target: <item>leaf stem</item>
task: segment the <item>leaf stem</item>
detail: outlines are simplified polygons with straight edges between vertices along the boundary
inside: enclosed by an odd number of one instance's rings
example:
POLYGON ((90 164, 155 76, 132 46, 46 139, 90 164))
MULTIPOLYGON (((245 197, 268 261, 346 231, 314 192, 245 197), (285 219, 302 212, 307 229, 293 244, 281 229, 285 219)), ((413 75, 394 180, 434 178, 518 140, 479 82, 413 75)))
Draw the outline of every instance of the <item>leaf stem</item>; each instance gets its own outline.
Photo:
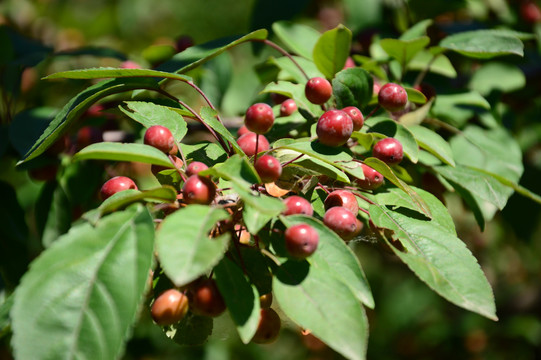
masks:
POLYGON ((262 42, 263 43, 273 48, 279 52, 283 55, 289 58, 292 62, 300 71, 307 80, 311 79, 310 78, 306 73, 304 70, 293 57, 292 55, 275 43, 267 39, 253 39, 252 41, 262 42))
POLYGON ((266 256, 270 258, 276 265, 280 266, 281 264, 279 260, 276 256, 266 249, 260 249, 261 253, 266 256))

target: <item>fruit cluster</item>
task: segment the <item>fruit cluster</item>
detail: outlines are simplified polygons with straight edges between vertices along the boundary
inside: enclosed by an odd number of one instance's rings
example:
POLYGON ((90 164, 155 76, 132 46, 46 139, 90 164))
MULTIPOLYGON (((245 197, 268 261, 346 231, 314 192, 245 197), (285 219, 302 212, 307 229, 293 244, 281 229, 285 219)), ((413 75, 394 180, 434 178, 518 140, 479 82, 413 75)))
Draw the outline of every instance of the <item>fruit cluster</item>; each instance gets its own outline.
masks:
MULTIPOLYGON (((181 321, 188 312, 201 316, 216 317, 226 311, 226 304, 213 278, 203 277, 185 286, 170 288, 156 295, 151 306, 151 317, 158 326, 171 326, 181 321)), ((265 135, 272 129, 275 122, 275 113, 272 107, 265 103, 256 103, 246 110, 244 124, 238 131, 237 145, 250 158, 262 184, 254 187, 256 191, 268 193, 264 185, 279 182, 284 167, 291 166, 301 155, 292 161, 281 162, 275 156, 265 135)), ((172 133, 167 127, 156 125, 147 128, 144 137, 144 143, 157 149, 167 155, 184 182, 178 195, 179 208, 193 204, 208 205, 218 205, 221 191, 208 173, 209 165, 196 161, 185 162, 179 156, 179 147, 172 133)), ((356 188, 329 187, 319 183, 319 187, 327 193, 324 203, 325 212, 322 218, 323 223, 345 241, 350 241, 360 234, 364 225, 358 217, 360 209, 358 199, 362 192, 368 192, 378 189, 384 182, 382 174, 361 162, 364 178, 356 178, 353 182, 356 188)), ((322 106, 324 111, 317 121, 316 129, 317 141, 325 146, 334 147, 354 145, 351 136, 354 131, 360 131, 363 127, 365 119, 360 109, 351 105, 340 109, 326 109, 325 104, 333 97, 333 90, 329 80, 317 77, 308 80, 305 86, 305 96, 311 103, 322 106)), ((306 223, 299 223, 278 231, 282 234, 283 244, 289 258, 301 261, 310 257, 318 249, 319 233, 314 227, 306 223)), ((258 343, 269 343, 277 338, 280 328, 280 317, 271 307, 272 293, 261 296, 261 309, 259 325, 252 341, 258 343)), ((406 106, 408 99, 405 90, 399 84, 389 83, 379 89, 378 98, 379 106, 391 112, 398 111, 406 106)), ((403 158, 403 149, 399 141, 393 138, 382 138, 372 148, 372 156, 392 166, 400 163, 403 158)), ((284 208, 283 216, 297 215, 314 216, 313 204, 304 197, 294 194, 283 197, 284 208)), ((123 176, 116 176, 104 183, 101 190, 101 196, 104 200, 121 191, 138 188, 132 179, 123 176)), ((250 234, 240 220, 233 224, 221 224, 233 234, 233 239, 244 245, 250 245, 252 237, 257 238, 257 234, 250 234)), ((294 99, 286 98, 279 103, 279 117, 293 116, 299 110, 294 99)), ((162 166, 152 165, 152 172, 156 175, 168 168, 162 166)), ((230 212, 237 213, 243 207, 238 207, 230 212)))

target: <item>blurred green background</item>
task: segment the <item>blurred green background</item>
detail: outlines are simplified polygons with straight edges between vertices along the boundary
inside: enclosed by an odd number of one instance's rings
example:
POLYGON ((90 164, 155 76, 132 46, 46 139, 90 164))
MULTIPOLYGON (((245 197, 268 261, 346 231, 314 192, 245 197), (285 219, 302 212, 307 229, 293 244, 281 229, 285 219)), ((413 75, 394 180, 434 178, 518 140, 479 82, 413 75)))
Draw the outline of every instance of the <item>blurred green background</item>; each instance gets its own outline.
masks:
MULTIPOLYGON (((450 33, 472 29, 502 27, 536 34, 537 38, 526 42, 525 57, 501 59, 519 66, 526 79, 525 87, 509 92, 490 92, 487 96, 499 118, 518 140, 524 154, 525 172, 521 184, 537 193, 541 192, 541 63, 539 40, 539 23, 530 23, 523 13, 524 1, 486 0, 413 0, 273 1, 241 0, 77 0, 4 0, 0 5, 0 22, 28 41, 37 41, 46 55, 19 68, 23 72, 19 82, 2 78, 2 86, 20 86, 8 108, 2 107, 3 124, 9 122, 7 118, 25 109, 40 106, 60 107, 85 85, 75 81, 53 82, 39 81, 42 76, 56 71, 94 66, 119 66, 126 58, 146 67, 154 67, 171 56, 190 39, 196 44, 269 26, 276 20, 290 20, 306 23, 323 32, 343 22, 354 32, 353 53, 368 54, 371 37, 396 37, 408 27, 422 19, 434 19, 431 36, 433 40, 450 33), (79 56, 62 56, 63 52, 81 48, 95 49, 79 56), (108 50, 113 56, 103 56, 108 50)), ((514 194, 503 211, 481 233, 474 218, 459 198, 449 194, 445 199, 455 220, 459 235, 479 261, 493 287, 500 321, 494 322, 451 305, 431 291, 394 257, 384 252, 369 238, 354 244, 374 293, 376 309, 368 312, 370 324, 368 359, 541 359, 541 206, 514 194)), ((337 359, 342 358, 313 337, 303 335, 294 324, 286 323, 278 341, 270 345, 242 345, 227 317, 223 316, 216 322, 212 338, 202 347, 181 347, 168 340, 158 327, 153 326, 146 311, 142 311, 140 320, 127 347, 125 359, 337 359)), ((201 81, 202 87, 229 117, 239 116, 256 97, 262 85, 261 73, 252 68, 268 55, 269 51, 246 45, 220 57, 192 75, 201 81)), ((451 81, 435 75, 426 77, 440 92, 467 87, 473 69, 481 64, 470 60, 451 57, 459 76, 451 81)), ((27 212, 32 206, 40 185, 10 171, 2 171, 1 179, 28 189, 21 202, 27 212)), ((4 338, 0 358, 8 357, 4 338)), ((3 159, 1 164, 5 170, 12 161, 3 159)))

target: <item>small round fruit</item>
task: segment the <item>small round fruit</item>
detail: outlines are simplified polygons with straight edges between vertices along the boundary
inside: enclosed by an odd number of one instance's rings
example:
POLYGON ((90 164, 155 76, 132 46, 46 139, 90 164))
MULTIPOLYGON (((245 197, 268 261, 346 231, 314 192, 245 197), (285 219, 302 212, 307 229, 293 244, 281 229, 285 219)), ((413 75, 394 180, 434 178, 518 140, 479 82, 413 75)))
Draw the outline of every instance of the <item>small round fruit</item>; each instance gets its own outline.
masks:
POLYGON ((425 95, 426 99, 429 100, 433 98, 437 95, 436 89, 431 85, 424 82, 420 84, 415 86, 414 88, 419 91, 425 95))
POLYGON ((114 194, 118 192, 130 189, 138 189, 136 185, 133 180, 127 177, 123 176, 116 176, 105 182, 101 188, 100 192, 102 200, 105 200, 114 194))
POLYGON ((335 147, 345 144, 350 137, 353 131, 353 122, 350 116, 342 110, 328 110, 319 119, 317 124, 316 131, 319 140, 322 144, 335 147))
POLYGON ((541 10, 539 6, 533 1, 524 1, 520 6, 520 14, 523 20, 529 23, 536 23, 541 21, 541 10))
POLYGON ((270 308, 272 304, 273 298, 273 297, 272 293, 266 293, 268 294, 261 295, 260 298, 260 304, 261 308, 270 308))
POLYGON ((274 157, 270 155, 265 155, 259 158, 258 158, 255 164, 255 168, 261 179, 263 183, 270 183, 276 181, 280 176, 282 172, 282 167, 279 161, 274 157))
POLYGON ((216 194, 216 187, 214 183, 209 178, 197 175, 191 175, 186 181, 182 189, 183 197, 185 204, 202 204, 207 205, 211 203, 214 199, 216 194))
POLYGON ((305 86, 305 96, 311 103, 320 105, 325 103, 331 98, 332 94, 332 87, 329 81, 323 78, 319 77, 314 77, 307 82, 305 86))
POLYGON ((324 224, 332 230, 337 234, 344 240, 349 240, 353 238, 358 232, 358 227, 356 215, 349 210, 343 207, 333 207, 326 211, 323 220, 324 224))
POLYGON ((297 111, 297 106, 294 100, 292 99, 287 99, 281 104, 280 109, 280 116, 288 116, 292 114, 296 111, 297 111))
POLYGON ((144 138, 144 144, 152 146, 160 150, 165 153, 169 153, 173 148, 175 144, 173 135, 169 129, 163 126, 159 125, 155 125, 148 128, 145 133, 144 138))
POLYGON ((378 102, 380 106, 387 110, 392 112, 402 110, 406 106, 408 99, 407 93, 403 87, 395 83, 387 83, 380 88, 378 95, 378 102))
POLYGON ((186 175, 189 176, 196 175, 200 172, 208 169, 208 166, 205 164, 201 162, 195 161, 193 161, 187 166, 186 171, 186 175))
POLYGON ((237 133, 237 137, 239 137, 239 138, 243 135, 249 133, 251 133, 250 129, 249 131, 248 128, 244 125, 243 125, 238 129, 237 133))
POLYGON ((262 103, 257 103, 250 106, 246 112, 245 117, 245 124, 248 130, 258 134, 265 134, 270 130, 274 123, 274 116, 272 108, 268 104, 262 103))
POLYGON ((214 280, 210 279, 207 279, 196 282, 191 291, 191 308, 194 313, 201 315, 212 317, 220 316, 226 309, 226 305, 222 296, 214 280))
POLYGON ((253 338, 252 337, 252 342, 259 344, 267 344, 272 342, 276 340, 279 334, 281 326, 281 321, 279 315, 271 308, 264 308, 260 310, 260 318, 256 332, 253 338))
POLYGON ((364 123, 364 118, 362 113, 358 108, 353 106, 348 106, 350 107, 343 108, 342 111, 349 115, 352 120, 353 124, 353 131, 357 131, 361 129, 364 123))
POLYGON ((299 224, 288 228, 285 232, 285 244, 287 252, 294 258, 299 259, 304 259, 314 253, 317 248, 319 240, 319 236, 316 230, 312 226, 305 224, 299 224))
POLYGON ((364 189, 370 190, 374 190, 380 187, 383 183, 384 179, 383 175, 374 169, 362 163, 361 165, 365 179, 356 179, 355 181, 358 186, 364 189))
POLYGON ((309 216, 313 216, 313 208, 310 202, 301 196, 294 195, 284 199, 284 204, 286 205, 286 209, 282 214, 288 216, 286 215, 303 214, 309 216))
POLYGON ((256 151, 256 140, 259 136, 259 140, 257 152, 267 151, 270 147, 269 143, 265 136, 256 134, 256 133, 251 132, 241 136, 237 141, 237 143, 242 150, 243 150, 246 155, 250 157, 255 155, 256 151))
POLYGON ((403 148, 400 142, 393 138, 384 138, 376 143, 372 150, 372 155, 375 157, 388 164, 393 165, 397 164, 401 162, 403 158, 403 148))
POLYGON ((359 208, 357 200, 355 195, 349 191, 345 190, 335 190, 328 195, 324 202, 325 209, 327 210, 333 207, 340 206, 344 207, 351 211, 353 214, 357 214, 359 212, 359 208))
POLYGON ((151 316, 155 323, 161 326, 165 326, 172 325, 180 321, 186 314, 188 310, 188 298, 182 293, 175 289, 169 289, 160 294, 155 300, 151 308, 151 316))

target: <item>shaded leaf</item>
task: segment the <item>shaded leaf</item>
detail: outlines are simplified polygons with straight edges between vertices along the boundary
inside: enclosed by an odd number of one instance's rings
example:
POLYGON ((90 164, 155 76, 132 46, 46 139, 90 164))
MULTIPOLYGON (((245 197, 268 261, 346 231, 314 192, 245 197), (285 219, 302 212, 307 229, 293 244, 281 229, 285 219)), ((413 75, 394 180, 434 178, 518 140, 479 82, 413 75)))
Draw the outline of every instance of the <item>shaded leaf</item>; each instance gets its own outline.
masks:
POLYGON ((164 78, 178 80, 185 82, 191 81, 191 78, 186 76, 172 73, 147 69, 132 69, 116 68, 103 67, 99 68, 90 68, 79 70, 74 70, 55 73, 44 78, 48 80, 61 78, 68 79, 89 79, 112 78, 124 78, 122 77, 130 78, 139 77, 160 78, 164 78))
POLYGON ((497 320, 494 299, 491 288, 477 261, 462 241, 435 221, 418 220, 380 206, 370 205, 369 210, 371 219, 377 227, 393 230, 393 239, 399 240, 404 247, 404 251, 398 250, 395 246, 390 246, 397 256, 408 265, 413 272, 432 289, 452 303, 493 320, 497 320))
POLYGON ((363 307, 348 287, 343 282, 339 281, 324 267, 312 266, 306 261, 299 261, 289 260, 278 267, 273 280, 273 289, 275 297, 282 311, 292 320, 303 328, 311 331, 314 335, 336 351, 347 358, 355 360, 365 359, 368 336, 368 324, 363 307))
POLYGON ((234 149, 237 154, 245 155, 241 148, 237 144, 236 140, 227 128, 216 118, 217 112, 209 107, 202 107, 200 114, 206 124, 210 126, 213 130, 224 138, 234 149))
POLYGON ((260 316, 260 309, 259 294, 255 286, 251 284, 245 276, 242 270, 234 263, 227 258, 223 258, 215 268, 214 275, 217 285, 223 297, 230 314, 237 327, 237 330, 243 343, 248 343, 256 332, 260 316))
POLYGON ((393 120, 379 117, 368 119, 365 124, 368 128, 367 133, 376 133, 384 135, 387 137, 392 137, 399 141, 402 145, 404 153, 413 163, 417 163, 418 159, 419 146, 415 138, 408 128, 407 128, 393 120))
POLYGON ((23 158, 18 164, 26 162, 40 155, 49 147, 66 131, 68 126, 72 125, 93 103, 104 97, 109 95, 137 89, 157 89, 157 85, 152 79, 144 78, 120 78, 118 79, 104 80, 86 89, 71 99, 49 124, 40 137, 28 151, 23 158))
POLYGON ((154 225, 151 216, 143 206, 135 206, 125 211, 112 214, 94 227, 87 223, 80 223, 59 239, 33 262, 30 269, 24 276, 15 296, 15 302, 11 313, 13 321, 13 335, 12 343, 16 359, 42 359, 91 358, 114 359, 121 355, 129 329, 135 318, 147 282, 153 254, 154 225))
POLYGON ((417 38, 411 39, 384 39, 380 40, 380 44, 383 49, 387 54, 395 59, 405 68, 406 66, 417 53, 425 48, 429 44, 430 40, 427 36, 422 36, 417 38))
POLYGON ((408 129, 414 136, 418 143, 420 147, 426 150, 434 155, 448 165, 455 166, 455 162, 453 158, 453 153, 449 144, 440 135, 433 131, 425 127, 417 125, 409 126, 408 129))
POLYGON ((482 65, 479 69, 474 72, 469 84, 469 88, 480 93, 481 94, 487 96, 493 91, 500 91, 506 93, 515 91, 523 88, 526 84, 526 78, 522 70, 518 67, 514 65, 501 62, 494 62, 494 61, 482 65))
POLYGON ((148 128, 155 125, 160 125, 169 129, 173 135, 175 141, 179 142, 183 139, 187 132, 187 126, 186 122, 181 115, 169 108, 164 106, 158 105, 149 102, 129 101, 125 101, 126 105, 131 111, 119 106, 123 113, 148 128))
POLYGON ((172 338, 174 342, 180 345, 187 345, 191 346, 198 345, 202 345, 212 333, 213 327, 213 318, 206 316, 201 316, 190 313, 184 317, 180 323, 174 326, 174 331, 169 332, 167 335, 172 338))
POLYGON ((326 226, 319 220, 311 217, 300 215, 281 216, 281 221, 288 227, 298 224, 307 224, 311 226, 318 232, 319 238, 318 246, 315 252, 308 258, 308 262, 313 266, 320 268, 324 268, 335 277, 344 284, 348 286, 357 299, 370 308, 374 308, 375 304, 370 288, 369 284, 358 260, 355 255, 342 239, 326 226))
POLYGON ((201 205, 193 204, 168 215, 161 224, 156 237, 156 249, 158 253, 158 258, 165 273, 175 285, 182 286, 196 279, 210 270, 219 262, 227 248, 230 236, 229 232, 211 239, 209 233, 218 222, 228 218, 229 214, 223 209, 201 205))

